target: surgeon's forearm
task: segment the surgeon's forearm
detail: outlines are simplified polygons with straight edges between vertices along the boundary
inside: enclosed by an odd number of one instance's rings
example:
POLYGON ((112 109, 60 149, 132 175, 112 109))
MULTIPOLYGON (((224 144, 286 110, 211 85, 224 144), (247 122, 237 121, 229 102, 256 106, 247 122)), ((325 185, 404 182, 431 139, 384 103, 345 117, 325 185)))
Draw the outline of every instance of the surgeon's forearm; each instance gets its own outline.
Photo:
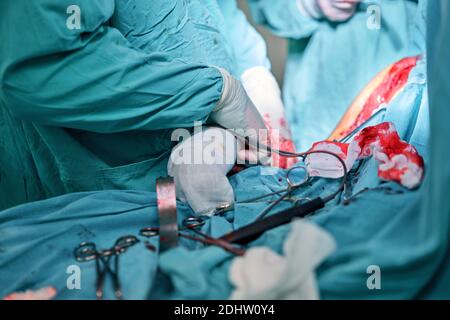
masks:
POLYGON ((194 64, 188 64, 178 61, 169 61, 167 56, 160 54, 147 55, 132 48, 116 29, 104 28, 98 31, 79 49, 41 57, 34 57, 16 64, 4 78, 4 97, 12 112, 19 118, 37 123, 107 133, 139 129, 155 129, 193 126, 193 121, 205 121, 220 98, 222 87, 222 78, 220 72, 215 68, 194 64))

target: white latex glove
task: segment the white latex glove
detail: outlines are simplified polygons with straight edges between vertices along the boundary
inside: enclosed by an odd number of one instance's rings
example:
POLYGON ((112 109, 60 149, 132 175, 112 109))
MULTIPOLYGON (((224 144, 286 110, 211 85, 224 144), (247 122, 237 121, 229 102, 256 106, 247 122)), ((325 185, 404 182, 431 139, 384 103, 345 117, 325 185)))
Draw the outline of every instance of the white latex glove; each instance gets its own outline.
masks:
POLYGON ((188 203, 197 215, 208 215, 213 213, 216 208, 234 204, 234 193, 226 174, 232 169, 235 164, 238 151, 243 147, 229 131, 219 128, 208 128, 184 141, 174 148, 171 154, 168 165, 168 174, 174 178, 177 194, 177 198, 188 203))
MULTIPOLYGON (((281 97, 281 91, 276 80, 271 72, 266 67, 254 67, 245 71, 241 77, 243 85, 248 95, 262 116, 269 131, 271 147, 277 150, 281 150, 295 152, 295 149, 290 130, 289 130, 285 116, 283 103, 281 97)), ((272 165, 281 168, 288 168, 295 164, 298 160, 295 158, 280 157, 275 151, 272 155, 272 165)))
MULTIPOLYGON (((225 70, 221 68, 218 68, 222 75, 224 80, 222 96, 218 104, 211 114, 211 119, 220 125, 228 129, 235 130, 239 133, 245 132, 251 145, 255 146, 261 143, 264 145, 269 145, 268 135, 268 131, 261 115, 247 94, 241 82, 236 79, 225 70)), ((260 149, 250 148, 250 150, 243 149, 238 152, 237 159, 249 161, 254 164, 262 164, 266 165, 270 164, 270 156, 265 149, 260 149)))
POLYGON ((358 4, 361 0, 297 0, 298 5, 302 14, 318 19, 325 17, 330 21, 339 22, 347 20, 355 13, 358 4))

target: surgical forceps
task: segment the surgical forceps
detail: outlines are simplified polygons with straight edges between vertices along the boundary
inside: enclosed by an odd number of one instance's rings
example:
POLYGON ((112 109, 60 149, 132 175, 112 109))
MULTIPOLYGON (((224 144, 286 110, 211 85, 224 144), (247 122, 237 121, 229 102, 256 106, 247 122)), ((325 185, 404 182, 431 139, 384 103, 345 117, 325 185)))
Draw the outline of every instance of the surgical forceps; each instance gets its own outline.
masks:
POLYGON ((300 165, 290 168, 286 173, 286 179, 288 186, 285 188, 259 196, 252 198, 239 201, 231 205, 226 206, 218 208, 216 208, 215 215, 221 215, 233 209, 236 204, 245 204, 259 202, 262 200, 267 203, 271 203, 260 215, 264 216, 272 210, 276 206, 283 201, 290 201, 296 204, 303 200, 311 200, 306 197, 297 199, 289 198, 293 191, 297 190, 309 180, 309 176, 307 171, 306 166, 300 165), (295 183, 291 177, 292 172, 299 169, 305 170, 305 177, 300 183, 295 183), (264 200, 264 199, 281 194, 285 193, 278 198, 279 199, 273 200, 264 200))
MULTIPOLYGON (((273 152, 285 157, 297 157, 305 159, 307 155, 318 153, 331 155, 337 159, 343 166, 343 176, 341 184, 338 190, 334 193, 324 198, 325 202, 327 202, 333 199, 343 190, 349 198, 348 191, 349 187, 347 184, 349 168, 348 169, 342 158, 332 152, 324 151, 310 151, 298 153, 281 150, 277 150, 269 146, 259 143, 260 147, 264 148, 269 154, 273 152)), ((308 181, 309 177, 307 174, 305 180, 297 185, 294 184, 289 181, 289 175, 293 169, 294 170, 301 168, 307 173, 307 171, 305 166, 299 166, 291 168, 287 173, 288 188, 281 190, 248 200, 237 202, 240 203, 246 203, 255 202, 264 198, 280 194, 284 192, 282 196, 261 212, 255 220, 259 220, 263 218, 277 205, 284 200, 295 190, 308 181)), ((382 113, 387 111, 387 107, 381 107, 365 121, 337 142, 343 143, 347 141, 358 132, 379 115, 382 113)), ((245 136, 241 135, 236 132, 230 131, 236 138, 242 140, 256 148, 259 147, 250 142, 245 136)), ((222 208, 217 208, 216 214, 221 214, 234 208, 234 205, 230 205, 222 208)), ((301 200, 311 200, 307 198, 302 198, 293 203, 296 204, 301 200)))
POLYGON ((117 299, 122 299, 123 295, 122 289, 119 277, 119 255, 125 253, 128 248, 139 242, 139 240, 134 236, 131 235, 120 237, 112 248, 100 251, 98 251, 94 242, 82 242, 74 251, 74 256, 78 262, 86 262, 95 260, 96 266, 96 295, 98 299, 103 299, 103 290, 105 279, 108 272, 111 275, 113 283, 114 292, 117 299), (110 258, 115 256, 114 271, 110 267, 110 258), (103 269, 101 268, 101 264, 103 264, 103 269))
MULTIPOLYGON (((203 226, 206 222, 206 218, 202 217, 188 217, 183 222, 183 227, 179 229, 178 236, 191 240, 200 242, 207 245, 214 245, 219 247, 227 251, 236 255, 240 256, 244 255, 245 251, 223 240, 217 239, 210 236, 200 231, 199 228, 203 226), (190 235, 186 233, 181 233, 181 231, 191 231, 197 234, 197 236, 190 235)), ((159 228, 152 227, 148 227, 140 230, 139 234, 144 237, 150 238, 152 237, 159 236, 160 232, 159 228)))
MULTIPOLYGON (((320 153, 327 154, 336 158, 341 163, 343 170, 343 174, 341 183, 338 189, 334 192, 324 197, 320 197, 310 200, 303 204, 273 215, 269 217, 264 217, 273 207, 269 207, 258 216, 256 221, 229 233, 219 238, 231 243, 245 244, 255 239, 265 232, 272 229, 287 223, 291 222, 293 218, 303 218, 324 207, 328 202, 332 200, 340 193, 346 190, 348 175, 348 169, 344 161, 341 157, 334 153, 326 151, 310 151, 298 153, 272 149, 271 147, 262 145, 269 152, 275 152, 281 156, 290 157, 301 157, 304 159, 307 155, 320 153)), ((381 108, 366 121, 365 123, 354 130, 340 141, 343 142, 349 139, 359 130, 376 116, 382 112, 386 111, 386 108, 381 108)), ((365 190, 345 199, 348 204, 358 195, 368 190, 365 190)), ((247 140, 243 136, 235 133, 236 138, 247 140)), ((267 195, 269 196, 281 193, 281 191, 267 195)), ((283 201, 279 199, 278 203, 283 201)), ((258 147, 254 145, 252 147, 258 147)))
MULTIPOLYGON (((270 153, 273 152, 277 153, 282 156, 289 157, 303 157, 303 160, 308 154, 315 153, 320 153, 332 155, 339 160, 343 166, 344 173, 341 185, 338 191, 325 199, 328 201, 334 198, 340 191, 344 191, 344 203, 348 203, 351 199, 350 191, 351 187, 347 176, 350 168, 347 168, 343 160, 338 156, 330 152, 322 151, 311 151, 300 153, 294 153, 281 150, 277 150, 265 145, 260 145, 270 153)), ((300 184, 296 186, 289 182, 289 175, 291 171, 299 168, 303 168, 307 174, 306 167, 302 166, 290 168, 287 174, 288 188, 256 198, 243 201, 238 203, 245 203, 254 202, 261 199, 285 192, 282 196, 265 209, 257 216, 256 221, 257 221, 263 218, 276 206, 284 200, 295 190, 308 181, 309 177, 306 174, 306 180, 301 182, 300 184)), ((377 111, 372 114, 369 118, 337 142, 343 143, 347 141, 379 115, 387 111, 387 107, 380 107, 377 111)), ((245 137, 235 133, 234 135, 239 139, 245 139, 245 137)), ((300 200, 311 200, 307 198, 303 198, 294 202, 295 206, 300 200)), ((222 210, 222 212, 232 209, 233 205, 222 210)))
MULTIPOLYGON (((256 221, 229 233, 221 237, 219 240, 223 240, 229 243, 245 244, 251 241, 267 231, 290 222, 295 218, 303 218, 324 207, 327 203, 331 201, 345 189, 348 176, 348 170, 345 161, 338 155, 332 152, 323 150, 311 150, 299 153, 282 150, 278 150, 262 144, 262 147, 270 153, 274 152, 282 156, 301 158, 305 159, 308 155, 315 154, 327 154, 337 159, 342 166, 343 172, 341 183, 335 191, 323 197, 318 197, 292 208, 265 218, 269 211, 290 194, 290 189, 287 193, 258 215, 256 221)), ((233 133, 236 138, 246 141, 246 137, 236 133, 233 133)), ((254 143, 252 146, 258 148, 254 143)))
POLYGON ((357 127, 354 129, 344 137, 339 140, 338 141, 338 142, 343 143, 347 142, 348 140, 358 132, 361 130, 369 123, 379 115, 387 111, 387 108, 385 107, 381 107, 374 113, 365 121, 357 127))

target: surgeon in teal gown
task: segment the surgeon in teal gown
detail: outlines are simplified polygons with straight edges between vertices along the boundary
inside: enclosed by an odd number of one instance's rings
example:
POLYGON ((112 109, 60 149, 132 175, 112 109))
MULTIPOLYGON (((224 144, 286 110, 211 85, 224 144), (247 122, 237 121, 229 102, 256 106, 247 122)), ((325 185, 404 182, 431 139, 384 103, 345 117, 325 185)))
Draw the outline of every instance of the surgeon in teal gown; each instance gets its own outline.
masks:
MULTIPOLYGON (((393 192, 374 189, 358 195, 352 203, 345 205, 336 199, 309 219, 331 233, 338 244, 336 251, 316 272, 322 299, 450 299, 450 248, 449 244, 450 224, 450 173, 448 139, 450 135, 449 118, 450 83, 447 72, 450 68, 450 8, 445 1, 428 1, 427 43, 416 34, 427 57, 421 60, 411 73, 405 89, 389 104, 385 115, 378 115, 376 121, 392 121, 403 139, 411 143, 425 158, 426 176, 422 186, 416 190, 406 190, 392 182, 381 184, 374 159, 367 159, 352 175, 353 195, 364 188, 391 187, 393 192), (381 272, 381 290, 369 290, 367 268, 371 265, 379 265, 381 272)), ((82 290, 68 290, 66 267, 77 263, 72 251, 81 241, 94 241, 99 248, 109 248, 119 236, 137 233, 143 226, 157 226, 156 196, 154 192, 130 191, 99 191, 86 193, 76 193, 23 205, 0 212, 0 297, 16 291, 54 286, 58 291, 58 299, 95 299, 95 261, 78 264, 82 271, 82 290)), ((146 249, 145 241, 158 246, 158 238, 144 239, 121 257, 121 278, 125 299, 161 298, 226 299, 233 290, 228 271, 233 257, 222 249, 183 242, 180 247, 162 254, 146 249), (164 271, 166 277, 155 277, 157 270, 164 271)), ((234 176, 232 182, 240 201, 286 187, 285 171, 279 170, 275 176, 262 174, 264 167, 253 167, 234 176)), ((215 237, 249 223, 266 207, 266 203, 257 201, 253 203, 242 203, 226 215, 213 216, 202 229, 215 237)), ((250 245, 265 246, 281 253, 284 239, 289 229, 289 225, 271 230, 250 245)), ((325 196, 337 186, 340 182, 320 179, 298 192, 300 196, 325 196)), ((179 221, 193 213, 187 205, 179 202, 179 221)), ((107 281, 106 298, 113 298, 112 283, 107 281)), ((424 30, 425 21, 418 21, 419 30, 424 30)), ((302 179, 303 172, 295 171, 293 175, 302 179)), ((285 202, 276 211, 291 206, 285 202)))
POLYGON ((326 139, 333 130, 348 107, 369 81, 379 72, 394 62, 403 58, 420 52, 412 41, 416 31, 415 21, 419 19, 417 9, 417 0, 363 0, 357 6, 353 15, 325 14, 300 9, 315 6, 317 2, 327 3, 331 6, 339 6, 335 0, 248 0, 253 17, 256 22, 263 25, 276 35, 289 39, 289 52, 284 83, 284 99, 286 113, 297 149, 304 151, 310 148, 313 142, 326 139))
POLYGON ((167 160, 174 143, 171 139, 171 129, 192 127, 195 121, 206 122, 221 97, 223 82, 220 72, 213 66, 222 67, 237 77, 250 66, 268 65, 264 43, 232 1, 210 0, 206 1, 80 0, 74 8, 72 0, 19 0, 0 2, 0 84, 0 210, 19 204, 71 192, 112 189, 153 191, 156 177, 166 174, 167 160), (79 30, 76 22, 77 14, 79 18, 79 30))

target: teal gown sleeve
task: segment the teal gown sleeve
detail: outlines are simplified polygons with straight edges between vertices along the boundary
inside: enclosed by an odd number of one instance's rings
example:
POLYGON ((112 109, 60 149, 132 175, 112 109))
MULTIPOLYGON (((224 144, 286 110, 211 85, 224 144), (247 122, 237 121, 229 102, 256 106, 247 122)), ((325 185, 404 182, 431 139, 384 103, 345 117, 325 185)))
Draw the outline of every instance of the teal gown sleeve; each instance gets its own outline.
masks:
POLYGON ((302 14, 296 0, 280 0, 276 1, 266 0, 247 0, 254 20, 259 24, 263 25, 276 35, 281 37, 295 39, 301 39, 311 36, 319 27, 321 22, 320 21, 302 14))
POLYGON ((0 76, 3 87, 0 98, 11 107, 14 116, 22 120, 30 120, 38 124, 79 129, 102 133, 110 133, 141 129, 148 130, 182 127, 191 127, 194 121, 205 121, 219 99, 223 85, 220 73, 214 68, 199 64, 186 63, 162 53, 147 54, 134 48, 117 29, 110 27, 109 21, 115 10, 114 0, 79 0, 78 5, 80 13, 80 29, 69 29, 67 23, 73 16, 73 11, 67 10, 73 2, 68 0, 57 1, 51 0, 18 0, 0 2, 0 11, 4 13, 0 22, 0 38, 5 45, 0 45, 0 76))
POLYGON ((239 9, 235 0, 217 0, 224 19, 227 37, 234 54, 234 57, 238 67, 239 76, 240 75, 249 68, 260 66, 270 68, 270 63, 267 54, 267 49, 265 41, 262 37, 251 25, 243 12, 239 9))
POLYGON ((427 43, 429 95, 430 105, 430 119, 431 135, 430 142, 431 164, 428 169, 429 184, 422 203, 419 210, 426 219, 422 219, 422 245, 428 247, 432 253, 423 262, 430 270, 436 273, 420 297, 430 299, 449 299, 450 295, 450 200, 448 196, 450 188, 450 167, 449 163, 450 151, 448 147, 448 138, 450 134, 448 123, 450 116, 450 107, 448 102, 450 98, 450 84, 448 73, 450 66, 450 8, 446 1, 427 1, 427 43))

